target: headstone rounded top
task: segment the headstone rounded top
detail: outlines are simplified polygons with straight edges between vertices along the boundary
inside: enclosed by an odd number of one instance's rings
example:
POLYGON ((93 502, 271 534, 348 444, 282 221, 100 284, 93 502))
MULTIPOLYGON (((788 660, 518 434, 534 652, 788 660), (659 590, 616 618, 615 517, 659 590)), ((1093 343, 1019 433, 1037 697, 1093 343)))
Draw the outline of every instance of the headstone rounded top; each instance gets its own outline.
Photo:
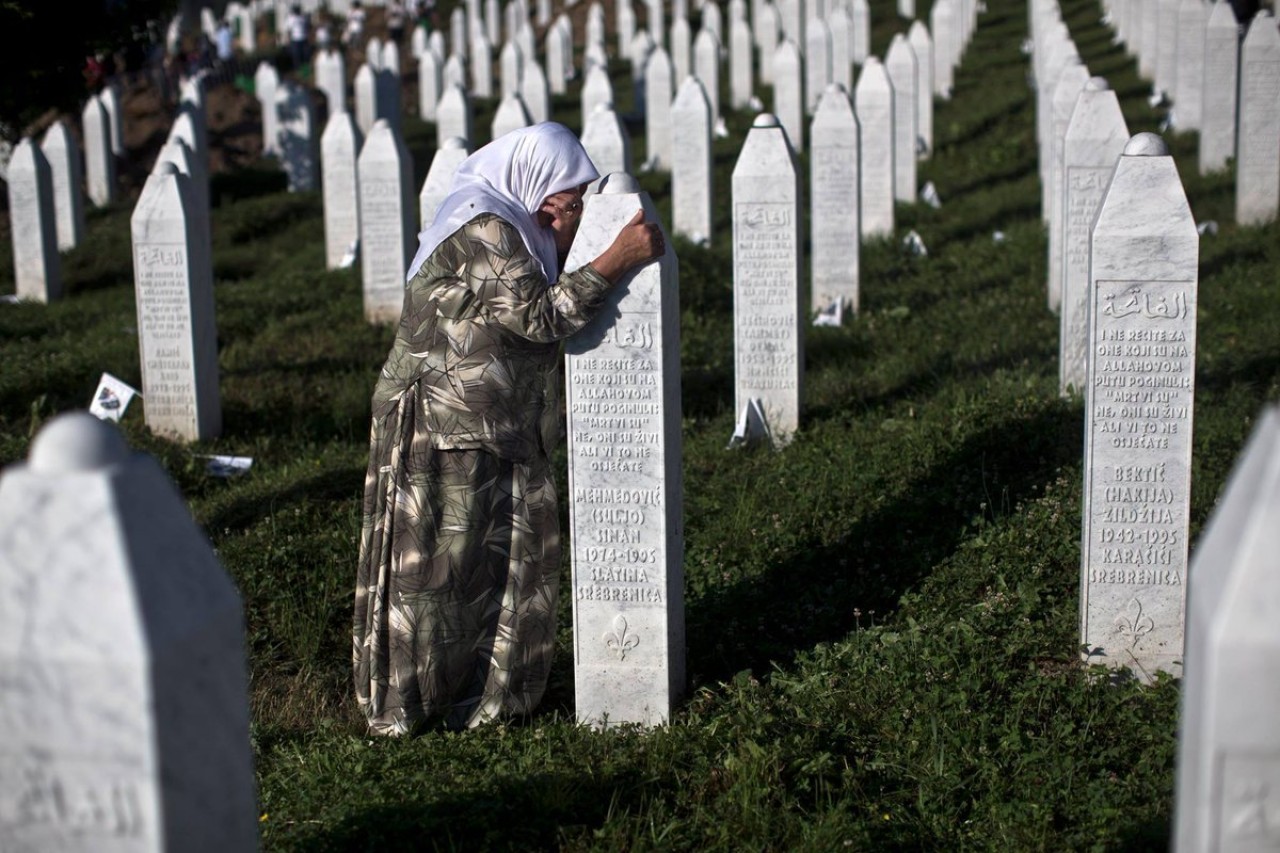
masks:
POLYGON ((441 147, 445 150, 465 150, 468 144, 465 138, 457 136, 447 138, 443 143, 441 147))
POLYGON ((863 66, 864 70, 869 67, 878 67, 881 63, 879 58, 875 56, 867 56, 864 61, 863 66))
POLYGON ((1109 82, 1103 77, 1095 76, 1090 78, 1086 83, 1085 90, 1095 92, 1106 91, 1110 89, 1109 82))
POLYGON ((80 411, 57 416, 44 426, 33 442, 28 456, 30 467, 35 472, 51 474, 99 470, 123 463, 129 458, 130 450, 117 429, 86 412, 80 411))
POLYGON ((627 172, 619 171, 608 174, 601 183, 599 194, 635 194, 641 192, 638 180, 627 172))
POLYGON ((752 126, 759 128, 779 127, 780 123, 777 117, 770 113, 765 112, 758 115, 754 120, 752 126))
POLYGON ((380 130, 388 130, 390 127, 389 122, 384 118, 380 118, 376 120, 371 129, 371 133, 380 130))
POLYGON ((826 93, 834 93, 847 94, 845 87, 840 82, 833 82, 827 84, 824 91, 826 93))
POLYGON ((1169 152, 1168 146, 1162 138, 1156 134, 1148 132, 1142 132, 1132 136, 1123 151, 1123 156, 1168 156, 1169 152))
POLYGON ((161 176, 175 175, 179 173, 177 166, 173 163, 169 161, 163 161, 155 165, 154 173, 161 176))

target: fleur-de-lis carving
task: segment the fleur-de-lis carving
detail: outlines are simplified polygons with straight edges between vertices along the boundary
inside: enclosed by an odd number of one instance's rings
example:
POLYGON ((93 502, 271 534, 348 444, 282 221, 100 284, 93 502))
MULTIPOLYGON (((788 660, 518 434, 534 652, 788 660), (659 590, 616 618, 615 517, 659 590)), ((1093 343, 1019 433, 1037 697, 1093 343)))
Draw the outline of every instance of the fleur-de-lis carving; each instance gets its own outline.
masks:
POLYGON ((1143 608, 1141 603, 1136 597, 1131 599, 1125 612, 1117 616, 1115 620, 1116 632, 1129 640, 1130 648, 1135 648, 1139 641, 1147 634, 1154 630, 1155 624, 1151 618, 1143 615, 1143 608))
POLYGON ((627 653, 636 647, 640 641, 635 633, 628 634, 628 623, 623 615, 617 615, 613 622, 613 631, 607 632, 602 636, 608 647, 616 652, 620 661, 624 661, 627 653))

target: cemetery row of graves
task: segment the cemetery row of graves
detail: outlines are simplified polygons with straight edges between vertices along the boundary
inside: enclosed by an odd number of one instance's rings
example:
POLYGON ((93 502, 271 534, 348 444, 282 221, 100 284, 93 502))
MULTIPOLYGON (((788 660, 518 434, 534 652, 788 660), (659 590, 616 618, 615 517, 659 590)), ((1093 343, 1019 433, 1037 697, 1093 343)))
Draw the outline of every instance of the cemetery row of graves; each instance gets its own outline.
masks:
MULTIPOLYGON (((91 100, 82 118, 89 209, 76 246, 54 257, 61 289, 45 303, 0 303, 0 463, 18 462, 53 414, 86 405, 105 370, 144 392, 119 423, 128 444, 159 459, 242 596, 249 661, 249 716, 260 841, 270 849, 345 849, 427 839, 437 846, 613 848, 718 847, 1165 847, 1173 831, 1182 634, 1178 611, 1190 556, 1257 418, 1280 391, 1274 298, 1280 239, 1267 182, 1280 164, 1252 155, 1206 164, 1210 100, 1198 124, 1160 55, 1134 35, 1140 2, 872 6, 844 93, 807 82, 790 101, 781 92, 805 75, 785 44, 745 82, 718 77, 733 49, 698 52, 714 7, 673 16, 702 23, 686 59, 710 63, 671 92, 669 163, 651 123, 666 101, 634 61, 637 22, 578 9, 577 76, 546 92, 545 113, 581 131, 591 155, 640 179, 611 181, 592 202, 572 258, 589 259, 610 225, 643 201, 673 235, 674 254, 629 293, 599 339, 568 342, 568 447, 556 455, 573 563, 626 561, 598 555, 618 517, 596 529, 581 519, 578 492, 642 497, 666 489, 665 512, 628 512, 624 526, 647 538, 658 515, 666 565, 648 570, 664 607, 625 609, 630 624, 585 594, 619 579, 578 580, 566 556, 557 662, 549 695, 533 718, 467 732, 386 741, 365 736, 349 687, 351 597, 372 385, 390 342, 401 272, 438 163, 501 133, 510 91, 474 89, 488 62, 455 74, 429 116, 423 71, 436 54, 413 50, 416 80, 385 45, 324 99, 352 98, 327 124, 344 132, 348 180, 333 179, 305 87, 258 66, 264 121, 297 122, 263 137, 290 191, 226 192, 237 176, 204 173, 201 89, 192 87, 141 199, 103 197, 89 143, 110 139, 113 105, 91 100), (574 668, 584 623, 623 662, 641 630, 672 630, 683 619, 683 641, 629 709, 574 668), (621 439, 573 414, 607 397, 581 390, 648 372, 668 390, 657 416, 621 439), (172 285, 202 275, 209 304, 185 307, 213 385, 157 377, 176 333, 172 285), (920 89, 902 83, 899 54, 918 59, 948 13, 972 24, 956 42, 955 77, 920 89), (1144 212, 1088 244, 1089 223, 1108 221, 1107 182, 1144 212), (1090 661, 1124 659, 1138 678, 1109 678, 1080 664, 1082 647, 1090 661), (667 725, 598 731, 575 722, 604 715, 667 725), (224 478, 208 463, 213 455, 253 460, 248 472, 224 478), (660 364, 614 369, 639 346, 660 348, 660 364), (840 159, 854 108, 862 131, 852 168, 840 159), (783 358, 752 372, 751 340, 783 358), (1161 396, 1138 402, 1116 390, 1146 383, 1161 396), (449 127, 445 94, 463 100, 462 124, 449 127), (192 384, 199 404, 185 406, 171 391, 192 384), (162 297, 144 311, 134 285, 162 297), (836 271, 854 257, 856 288, 836 271), (906 90, 932 93, 901 110, 906 90), (1132 341, 1163 351, 1125 355, 1132 341), (165 250, 188 247, 180 265, 165 250)), ((1265 832, 1268 793, 1224 791, 1242 832, 1265 832)), ((1240 106, 1239 127, 1266 141, 1271 125, 1240 106)), ((34 783, 1 816, 57 813, 30 808, 34 783)), ((1195 685, 1201 714, 1217 709, 1203 675, 1195 685)), ((1267 764, 1243 759, 1236 770, 1266 782, 1267 764)), ((131 819, 81 823, 108 832, 135 827, 131 819)), ((752 21, 783 15, 762 3, 752 21)))

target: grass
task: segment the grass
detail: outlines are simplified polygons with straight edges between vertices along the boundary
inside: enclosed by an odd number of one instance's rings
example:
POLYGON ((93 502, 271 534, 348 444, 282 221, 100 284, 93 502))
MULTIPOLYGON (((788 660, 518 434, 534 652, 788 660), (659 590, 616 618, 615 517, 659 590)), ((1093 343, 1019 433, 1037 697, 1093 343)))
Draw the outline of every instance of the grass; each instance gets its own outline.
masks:
MULTIPOLYGON (((213 215, 224 437, 189 448, 149 436, 137 408, 122 423, 130 443, 157 456, 185 495, 244 597, 263 846, 266 850, 443 849, 1165 849, 1171 818, 1178 684, 1166 678, 1149 687, 1096 679, 1076 663, 1083 407, 1057 395, 1057 319, 1045 310, 1045 245, 1036 180, 1032 93, 1026 86, 1025 8, 1011 0, 989 0, 949 101, 937 103, 935 152, 919 176, 936 184, 944 206, 900 205, 898 234, 918 230, 930 255, 912 258, 893 240, 863 247, 863 312, 845 327, 809 330, 802 431, 786 451, 724 451, 733 418, 728 178, 751 115, 728 114, 732 138, 715 142, 718 240, 706 250, 680 242, 689 693, 666 729, 599 733, 574 724, 567 595, 550 694, 533 718, 462 734, 433 733, 401 742, 368 738, 353 707, 349 663, 351 596, 372 386, 392 333, 362 322, 358 270, 324 272, 319 195, 283 195, 268 181, 231 181, 213 215), (230 481, 209 477, 196 453, 252 455, 253 472, 230 481)), ((1202 241, 1192 502, 1193 538, 1205 521, 1260 408, 1280 397, 1279 225, 1239 229, 1231 222, 1232 177, 1196 174, 1194 134, 1169 138, 1197 220, 1216 219, 1222 230, 1202 241)), ((139 384, 126 205, 90 214, 88 243, 64 257, 68 296, 56 305, 0 306, 0 463, 21 459, 38 425, 58 411, 86 405, 102 370, 139 384)), ((1093 0, 1069 0, 1062 9, 1086 62, 1118 90, 1132 133, 1159 125, 1130 59, 1112 44, 1093 0)), ((435 134, 411 118, 405 119, 420 181, 435 134)), ((875 3, 873 49, 882 52, 897 26, 888 3, 875 3)), ((653 174, 642 182, 668 216, 669 187, 653 174)), ((0 247, 0 292, 13 292, 8 239, 0 247)), ((576 99, 557 99, 556 115, 576 123, 576 99)))

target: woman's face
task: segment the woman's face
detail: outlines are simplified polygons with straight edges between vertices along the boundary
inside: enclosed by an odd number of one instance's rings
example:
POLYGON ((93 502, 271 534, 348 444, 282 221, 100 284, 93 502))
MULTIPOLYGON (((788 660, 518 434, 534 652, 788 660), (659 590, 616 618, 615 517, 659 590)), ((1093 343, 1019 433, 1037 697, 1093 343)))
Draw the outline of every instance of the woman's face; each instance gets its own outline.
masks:
POLYGON ((585 183, 576 188, 556 193, 546 198, 538 212, 538 219, 541 225, 553 228, 558 253, 563 254, 567 253, 572 242, 582 215, 583 207, 583 195, 587 187, 585 183))

